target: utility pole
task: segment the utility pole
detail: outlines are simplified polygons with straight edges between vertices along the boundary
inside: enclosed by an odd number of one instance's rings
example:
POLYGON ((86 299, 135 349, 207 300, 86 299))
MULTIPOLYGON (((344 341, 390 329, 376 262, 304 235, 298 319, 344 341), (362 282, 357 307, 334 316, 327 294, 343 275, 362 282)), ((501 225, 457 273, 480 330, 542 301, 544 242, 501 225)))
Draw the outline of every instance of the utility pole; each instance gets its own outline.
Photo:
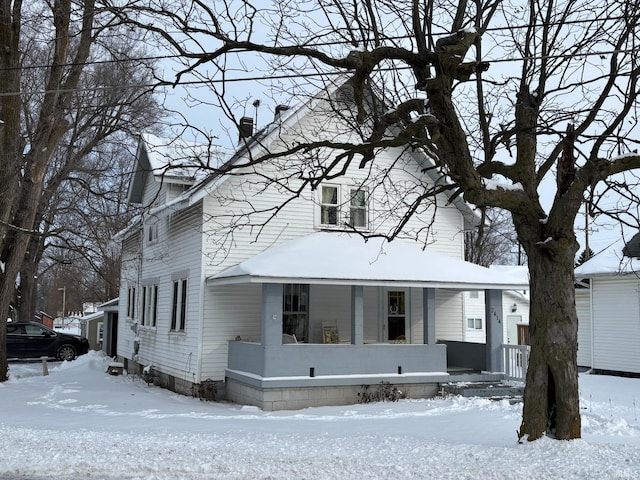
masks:
POLYGON ((64 327, 64 321, 66 309, 66 286, 60 288, 58 288, 58 291, 62 291, 63 292, 62 311, 61 322, 61 326, 64 327))

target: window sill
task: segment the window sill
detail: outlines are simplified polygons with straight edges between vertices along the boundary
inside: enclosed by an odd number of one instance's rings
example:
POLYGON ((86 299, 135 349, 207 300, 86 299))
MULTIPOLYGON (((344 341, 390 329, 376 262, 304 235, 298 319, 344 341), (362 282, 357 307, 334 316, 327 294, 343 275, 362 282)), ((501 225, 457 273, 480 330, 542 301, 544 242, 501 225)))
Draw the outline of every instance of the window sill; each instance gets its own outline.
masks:
POLYGON ((344 225, 319 225, 315 228, 320 231, 327 231, 350 232, 365 233, 373 231, 368 227, 357 227, 355 228, 350 226, 344 225))

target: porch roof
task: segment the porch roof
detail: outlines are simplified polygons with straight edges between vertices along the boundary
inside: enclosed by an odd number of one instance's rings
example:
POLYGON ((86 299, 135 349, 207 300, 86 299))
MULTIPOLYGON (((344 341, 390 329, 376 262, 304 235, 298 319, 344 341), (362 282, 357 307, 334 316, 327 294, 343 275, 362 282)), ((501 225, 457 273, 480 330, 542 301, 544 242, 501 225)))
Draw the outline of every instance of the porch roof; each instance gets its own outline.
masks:
POLYGON ((425 287, 458 289, 462 290, 493 289, 510 290, 528 288, 528 283, 523 283, 522 278, 467 262, 422 248, 418 244, 395 240, 391 242, 381 238, 365 239, 357 234, 342 232, 317 232, 304 237, 291 240, 267 249, 235 266, 209 277, 206 282, 211 285, 219 285, 243 283, 293 283, 425 287))

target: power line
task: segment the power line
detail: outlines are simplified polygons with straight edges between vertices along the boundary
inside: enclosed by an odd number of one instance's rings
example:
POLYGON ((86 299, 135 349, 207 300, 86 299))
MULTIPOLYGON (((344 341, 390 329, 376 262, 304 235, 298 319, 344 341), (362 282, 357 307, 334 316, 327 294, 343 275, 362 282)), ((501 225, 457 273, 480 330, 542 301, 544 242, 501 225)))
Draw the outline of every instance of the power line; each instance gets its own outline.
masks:
MULTIPOLYGON (((336 72, 317 72, 273 75, 230 78, 183 81, 176 83, 167 81, 161 81, 154 83, 139 84, 118 86, 86 87, 87 88, 80 87, 72 89, 62 89, 30 91, 31 94, 41 94, 64 93, 136 89, 154 89, 163 87, 192 86, 212 84, 220 84, 246 82, 252 81, 255 82, 273 80, 283 80, 299 78, 307 78, 343 75, 345 71, 338 71, 336 72)), ((533 56, 514 58, 492 59, 484 60, 490 63, 507 63, 520 62, 528 60, 557 59, 575 57, 575 54, 564 54, 560 55, 533 56)), ((600 51, 586 53, 578 55, 582 58, 591 57, 603 57, 608 55, 634 52, 634 49, 622 49, 618 50, 600 51)), ((399 67, 393 68, 392 67, 377 69, 379 71, 386 71, 409 70, 411 67, 399 67)), ((5 97, 21 95, 21 92, 1 92, 0 97, 5 97)))
MULTIPOLYGON (((170 59, 187 58, 198 59, 198 55, 207 56, 206 51, 199 54, 193 54, 189 55, 173 54, 117 59, 99 60, 88 61, 83 63, 77 63, 73 62, 58 64, 58 66, 69 67, 83 65, 90 65, 113 64, 129 62, 140 62, 170 59)), ((545 26, 574 25, 586 23, 591 24, 595 22, 617 21, 628 19, 624 16, 614 16, 600 19, 577 19, 572 21, 568 20, 556 22, 543 22, 540 26, 545 26)), ((292 45, 292 47, 301 48, 315 48, 327 46, 347 45, 352 44, 353 47, 353 42, 348 40, 335 40, 337 41, 319 42, 312 44, 306 44, 292 45)), ((498 32, 502 31, 507 32, 531 28, 529 24, 487 28, 484 32, 498 32)), ((0 68, 0 71, 26 70, 50 68, 52 64, 39 64, 37 65, 25 65, 17 67, 12 67, 0 68)), ((396 36, 384 37, 385 41, 410 40, 416 37, 408 35, 396 36)), ((451 34, 443 32, 435 36, 445 36, 451 34)), ((490 60, 494 62, 499 60, 490 60)))

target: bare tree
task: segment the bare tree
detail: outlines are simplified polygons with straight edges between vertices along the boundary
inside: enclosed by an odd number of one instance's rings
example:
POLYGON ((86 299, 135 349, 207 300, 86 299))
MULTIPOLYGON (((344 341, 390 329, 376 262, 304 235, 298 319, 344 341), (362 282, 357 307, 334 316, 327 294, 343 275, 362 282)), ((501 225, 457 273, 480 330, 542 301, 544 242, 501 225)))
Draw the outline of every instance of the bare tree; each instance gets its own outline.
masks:
MULTIPOLYGON (((123 214, 122 206, 125 193, 120 176, 127 173, 122 158, 118 158, 124 145, 133 143, 133 137, 159 119, 160 108, 149 91, 153 64, 148 60, 140 60, 148 57, 137 37, 109 36, 102 41, 99 60, 89 63, 82 73, 78 89, 73 93, 68 114, 72 120, 58 145, 45 179, 45 183, 34 221, 39 234, 32 235, 28 251, 21 268, 19 296, 16 300, 20 318, 29 319, 34 315, 37 288, 38 266, 46 248, 60 243, 50 238, 66 239, 68 243, 73 236, 86 240, 87 234, 114 213, 109 208, 114 201, 119 204, 119 214, 123 214), (75 225, 68 222, 82 214, 81 209, 90 212, 95 205, 106 208, 103 212, 93 211, 88 222, 75 225)), ((34 69, 26 69, 22 77, 23 84, 38 84, 37 77, 47 60, 46 54, 29 51, 30 64, 25 60, 24 65, 32 65, 34 69)), ((37 101, 32 100, 25 109, 25 117, 37 110, 37 101)), ((89 247, 85 245, 79 252, 81 257, 88 256, 89 247)), ((90 266, 102 262, 94 259, 90 266)), ((87 273, 95 270, 88 267, 87 273)))
MULTIPOLYGON (((68 172, 59 185, 47 183, 37 216, 39 220, 39 235, 32 235, 28 255, 23 262, 20 273, 19 297, 15 302, 18 308, 18 317, 24 319, 31 318, 36 310, 39 286, 45 277, 57 276, 62 269, 73 273, 75 290, 80 308, 83 301, 102 302, 118 296, 119 278, 119 250, 112 240, 115 234, 125 227, 135 212, 135 208, 126 202, 128 175, 131 169, 128 159, 135 154, 127 150, 127 146, 134 143, 128 134, 122 132, 97 143, 90 153, 79 159, 72 153, 81 142, 70 142, 58 158, 68 172)), ((55 179, 62 170, 55 169, 51 178, 55 179)), ((138 106, 140 120, 144 118, 144 111, 138 106)), ((135 102, 129 106, 136 109, 135 102)), ((73 298, 69 295, 69 306, 73 298)))
POLYGON ((484 266, 489 266, 493 264, 512 264, 523 265, 523 261, 521 249, 517 241, 515 232, 508 214, 501 210, 491 209, 486 212, 487 224, 481 224, 476 230, 465 232, 465 260, 484 266))
MULTIPOLYGON (((413 216, 435 193, 446 192, 479 207, 496 207, 510 212, 518 240, 528 258, 531 283, 531 354, 519 437, 534 440, 546 434, 565 440, 581 436, 576 358, 577 336, 573 266, 578 246, 573 224, 586 192, 612 178, 607 186, 625 192, 626 203, 636 204, 635 176, 627 174, 640 166, 632 134, 636 126, 639 63, 638 29, 639 3, 616 0, 596 4, 582 0, 547 2, 508 3, 495 0, 367 0, 348 2, 341 0, 303 0, 293 3, 222 0, 214 3, 195 1, 165 9, 162 2, 132 1, 121 16, 143 14, 154 21, 142 24, 160 36, 185 62, 176 82, 192 77, 210 81, 217 104, 233 119, 232 79, 250 64, 254 75, 272 79, 271 86, 281 99, 288 90, 298 96, 313 86, 333 87, 336 72, 350 75, 353 86, 352 100, 358 106, 351 118, 352 142, 326 138, 313 142, 301 136, 286 152, 267 152, 252 162, 269 161, 302 152, 309 158, 330 154, 323 167, 303 169, 308 187, 343 173, 352 162, 375 173, 376 150, 394 145, 422 151, 432 159, 445 181, 438 188, 417 190, 405 212, 413 216), (540 198, 545 179, 555 173, 555 198, 546 211, 540 198)), ((337 104, 334 114, 348 118, 348 113, 337 104)), ((637 226, 637 219, 627 216, 624 220, 637 226)))
MULTIPOLYGON (((135 76, 126 78, 108 75, 116 72, 118 64, 129 51, 119 51, 110 39, 119 35, 122 39, 130 37, 131 26, 121 27, 113 15, 97 6, 95 0, 77 2, 73 0, 43 1, 24 3, 20 0, 1 0, 0 5, 0 149, 0 282, 0 381, 6 380, 8 367, 5 348, 6 320, 18 276, 27 254, 33 263, 38 261, 38 254, 31 255, 28 249, 38 234, 41 223, 54 218, 45 212, 43 198, 48 196, 44 186, 56 181, 52 166, 64 145, 72 139, 87 139, 87 135, 77 135, 79 129, 111 129, 114 121, 127 122, 125 104, 101 104, 107 96, 99 97, 97 92, 107 92, 113 85, 101 84, 106 88, 100 88, 87 78, 87 65, 106 59, 112 64, 102 72, 101 81, 120 82, 117 87, 128 81, 136 82, 135 76), (83 103, 80 96, 96 102, 91 113, 80 108, 83 103)), ((71 153, 81 158, 80 150, 91 145, 82 143, 71 153)), ((127 99, 125 94, 119 100, 127 99)))

